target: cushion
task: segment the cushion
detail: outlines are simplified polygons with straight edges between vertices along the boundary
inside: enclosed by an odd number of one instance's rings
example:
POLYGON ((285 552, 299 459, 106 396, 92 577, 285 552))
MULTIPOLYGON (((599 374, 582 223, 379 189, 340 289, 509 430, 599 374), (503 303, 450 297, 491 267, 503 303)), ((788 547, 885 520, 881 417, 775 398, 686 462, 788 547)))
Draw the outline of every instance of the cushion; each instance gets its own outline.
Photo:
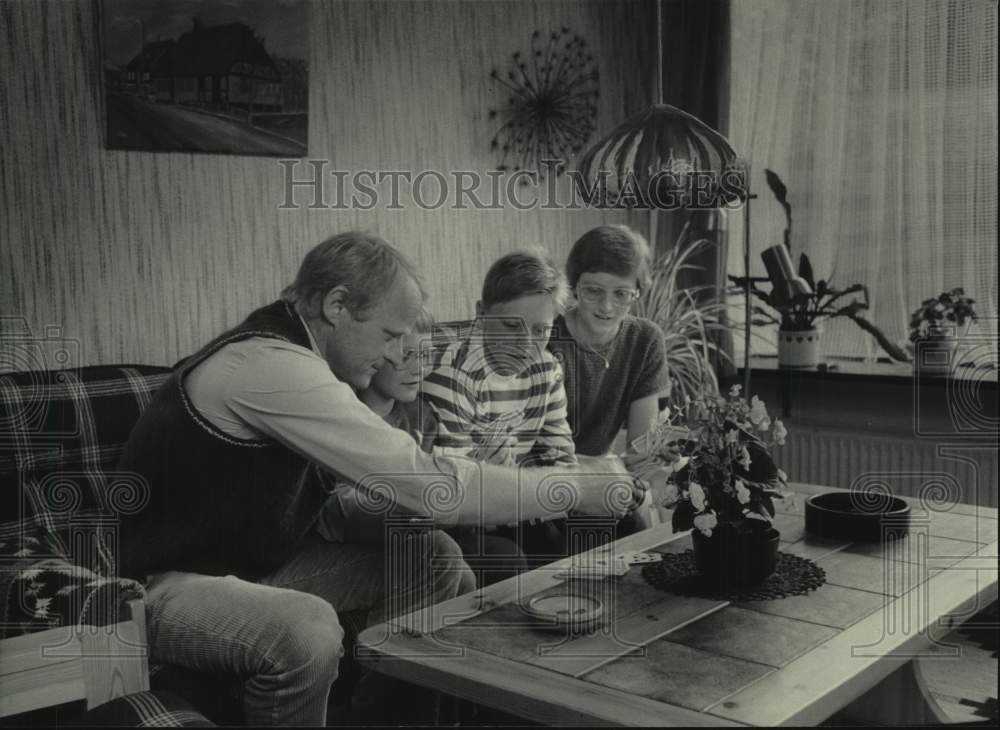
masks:
POLYGON ((41 539, 36 549, 58 548, 53 555, 83 560, 88 568, 105 574, 110 568, 108 551, 96 544, 73 548, 81 530, 95 536, 113 528, 116 515, 142 500, 142 483, 135 475, 116 473, 115 465, 139 415, 171 372, 167 367, 137 366, 99 366, 65 370, 0 374, 0 515, 30 522, 42 532, 24 531, 41 539))
POLYGON ((145 596, 143 587, 135 581, 121 578, 108 578, 61 557, 51 557, 57 550, 51 546, 43 547, 45 535, 16 533, 22 525, 8 524, 0 527, 0 639, 70 625, 106 625, 131 619, 128 601, 145 596))
POLYGON ((115 462, 120 446, 125 443, 142 409, 150 402, 152 394, 167 378, 171 370, 164 367, 140 365, 96 366, 71 369, 0 374, 0 443, 4 447, 0 454, 0 474, 42 463, 49 463, 58 456, 64 463, 82 465, 115 462))

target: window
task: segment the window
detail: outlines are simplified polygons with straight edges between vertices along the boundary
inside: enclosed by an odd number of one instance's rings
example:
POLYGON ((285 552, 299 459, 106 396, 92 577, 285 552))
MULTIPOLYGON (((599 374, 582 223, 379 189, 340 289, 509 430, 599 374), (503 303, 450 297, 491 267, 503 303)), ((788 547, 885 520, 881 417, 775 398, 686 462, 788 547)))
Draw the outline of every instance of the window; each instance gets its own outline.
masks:
MULTIPOLYGON (((785 217, 764 181, 764 168, 774 170, 786 184, 793 217, 791 244, 793 260, 808 252, 817 276, 842 288, 859 282, 869 288, 871 308, 867 316, 894 341, 906 342, 909 313, 923 300, 960 285, 975 299, 980 318, 977 335, 997 338, 997 4, 980 0, 842 0, 832 3, 808 3, 797 0, 756 0, 732 4, 729 135, 734 147, 750 161, 752 174, 751 274, 765 275, 759 252, 781 241, 785 217)), ((847 319, 825 322, 822 348, 826 354, 873 360, 884 355, 875 340, 847 319)), ((742 215, 731 215, 729 272, 742 273, 742 215)), ((757 328, 752 348, 753 354, 774 354, 774 329, 757 328)), ((734 307, 734 320, 742 323, 742 307, 734 307)))

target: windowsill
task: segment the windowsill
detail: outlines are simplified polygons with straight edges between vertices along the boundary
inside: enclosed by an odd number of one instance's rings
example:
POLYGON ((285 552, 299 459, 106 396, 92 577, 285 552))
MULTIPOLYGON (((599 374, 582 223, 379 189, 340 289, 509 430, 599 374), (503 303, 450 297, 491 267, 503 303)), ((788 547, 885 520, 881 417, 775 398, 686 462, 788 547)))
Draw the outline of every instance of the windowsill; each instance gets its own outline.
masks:
MULTIPOLYGON (((836 361, 837 369, 779 369, 776 358, 759 357, 751 360, 751 393, 757 395, 785 419, 817 426, 895 434, 910 437, 915 435, 944 434, 967 440, 980 440, 996 431, 982 425, 996 423, 999 398, 995 372, 984 372, 976 368, 967 368, 964 377, 954 378, 913 374, 911 365, 904 363, 863 363, 844 359, 836 361)), ((725 388, 742 382, 741 370, 737 375, 725 379, 721 385, 725 388)))
MULTIPOLYGON (((861 378, 871 382, 911 382, 914 378, 914 371, 912 363, 886 362, 864 362, 847 358, 828 357, 825 362, 814 368, 779 368, 776 357, 759 356, 751 358, 751 373, 762 372, 777 372, 815 379, 830 379, 861 378)), ((954 374, 948 377, 934 375, 920 374, 921 383, 945 383, 949 380, 974 380, 979 382, 996 384, 998 380, 996 370, 987 372, 977 367, 959 367, 954 374)))

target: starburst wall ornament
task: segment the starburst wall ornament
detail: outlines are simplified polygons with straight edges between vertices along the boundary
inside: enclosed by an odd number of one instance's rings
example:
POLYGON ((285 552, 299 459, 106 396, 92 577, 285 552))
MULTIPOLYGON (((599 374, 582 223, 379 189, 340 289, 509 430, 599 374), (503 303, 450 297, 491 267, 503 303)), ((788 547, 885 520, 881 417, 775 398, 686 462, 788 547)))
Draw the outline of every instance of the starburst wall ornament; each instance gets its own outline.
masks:
MULTIPOLYGON (((504 122, 493 137, 490 148, 500 154, 498 169, 514 171, 538 170, 543 176, 548 166, 542 164, 544 160, 557 160, 556 172, 561 173, 567 160, 578 154, 596 127, 598 88, 598 73, 593 57, 584 39, 564 27, 560 31, 550 33, 547 38, 539 31, 533 32, 530 51, 527 55, 519 51, 512 54, 512 64, 506 72, 495 69, 489 75, 508 96, 506 105, 489 111, 489 119, 500 119, 504 122)), ((527 178, 521 178, 521 184, 528 184, 527 178)))

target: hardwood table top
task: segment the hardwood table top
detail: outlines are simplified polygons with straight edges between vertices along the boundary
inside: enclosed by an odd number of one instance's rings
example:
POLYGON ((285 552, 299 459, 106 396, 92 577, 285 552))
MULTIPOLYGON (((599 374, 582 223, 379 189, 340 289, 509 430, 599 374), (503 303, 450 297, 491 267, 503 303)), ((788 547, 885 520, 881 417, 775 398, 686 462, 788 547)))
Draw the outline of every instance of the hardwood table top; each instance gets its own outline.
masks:
MULTIPOLYGON (((359 640, 359 656, 383 672, 535 721, 550 724, 684 725, 689 726, 815 724, 862 697, 935 643, 947 645, 946 634, 997 598, 997 510, 969 505, 939 506, 908 498, 912 508, 910 535, 887 546, 822 539, 804 532, 804 498, 833 488, 794 484, 795 500, 779 503, 775 526, 781 533, 781 551, 815 560, 826 572, 826 584, 807 595, 740 603, 666 593, 645 583, 638 565, 622 576, 596 581, 566 581, 566 559, 364 631, 359 640), (604 621, 595 632, 578 636, 540 627, 520 606, 534 596, 568 591, 601 597, 605 607, 604 621)), ((623 538, 591 553, 642 551, 676 552, 690 548, 690 534, 674 535, 667 524, 623 538)))

